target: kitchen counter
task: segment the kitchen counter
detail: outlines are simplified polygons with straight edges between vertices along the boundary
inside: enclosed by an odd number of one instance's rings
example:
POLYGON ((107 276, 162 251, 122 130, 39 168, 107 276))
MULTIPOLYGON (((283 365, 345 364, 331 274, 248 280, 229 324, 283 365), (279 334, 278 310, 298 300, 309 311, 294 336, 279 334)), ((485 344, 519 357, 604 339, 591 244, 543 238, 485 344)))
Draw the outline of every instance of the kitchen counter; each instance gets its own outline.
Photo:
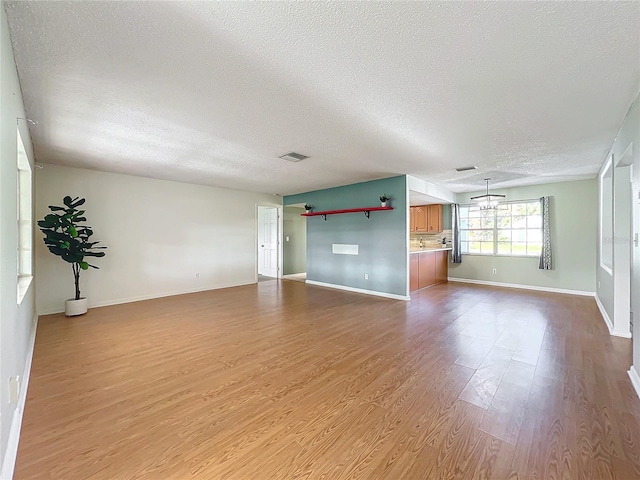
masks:
POLYGON ((452 250, 452 247, 448 247, 444 248, 440 247, 424 247, 426 248, 416 249, 410 249, 410 254, 426 252, 443 251, 448 251, 452 250))
POLYGON ((448 266, 451 247, 444 248, 436 246, 428 246, 421 249, 417 248, 410 249, 409 264, 410 262, 410 292, 438 284, 447 282, 448 278, 448 266))

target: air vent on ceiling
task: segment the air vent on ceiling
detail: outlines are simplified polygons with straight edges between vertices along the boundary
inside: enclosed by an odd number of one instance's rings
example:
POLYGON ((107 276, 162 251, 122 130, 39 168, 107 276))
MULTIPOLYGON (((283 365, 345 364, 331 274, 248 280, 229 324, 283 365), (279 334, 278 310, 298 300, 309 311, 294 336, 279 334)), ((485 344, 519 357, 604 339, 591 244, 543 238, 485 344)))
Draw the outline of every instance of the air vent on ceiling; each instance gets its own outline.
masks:
POLYGON ((475 170, 479 167, 475 166, 468 166, 466 167, 461 167, 454 169, 458 172, 463 172, 468 171, 475 170))
POLYGON ((294 152, 290 152, 288 153, 283 155, 279 157, 288 161, 294 162, 298 162, 305 159, 309 158, 308 156, 294 152))

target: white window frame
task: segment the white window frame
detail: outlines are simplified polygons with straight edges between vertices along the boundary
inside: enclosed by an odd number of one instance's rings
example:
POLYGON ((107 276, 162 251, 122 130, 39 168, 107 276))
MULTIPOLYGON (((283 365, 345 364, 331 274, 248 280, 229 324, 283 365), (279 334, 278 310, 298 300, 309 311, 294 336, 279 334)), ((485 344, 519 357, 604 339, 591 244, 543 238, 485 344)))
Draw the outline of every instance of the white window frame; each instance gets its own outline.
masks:
POLYGON ((601 268, 606 271, 609 275, 613 275, 613 194, 614 190, 613 175, 613 153, 608 158, 601 171, 598 178, 599 182, 599 263, 601 268), (604 186, 605 178, 609 179, 610 183, 610 195, 607 215, 607 219, 605 220, 605 206, 604 186), (607 232, 605 232, 605 221, 608 219, 607 232), (604 254, 606 247, 608 250, 608 256, 604 254), (605 256, 609 259, 610 263, 606 263, 605 256))
POLYGON ((17 190, 16 194, 17 208, 17 305, 21 304, 33 278, 33 227, 32 190, 33 186, 32 179, 32 170, 19 129, 17 129, 17 190))
MULTIPOLYGON (((539 252, 532 254, 507 254, 499 252, 499 239, 498 234, 499 230, 503 230, 498 227, 498 214, 500 206, 495 210, 482 214, 483 218, 487 216, 493 217, 493 228, 469 229, 460 228, 460 233, 477 230, 481 230, 492 231, 493 235, 492 244, 492 251, 487 253, 472 252, 464 251, 464 246, 461 250, 462 255, 494 256, 503 257, 530 258, 537 258, 541 255, 539 252)), ((529 199, 527 200, 521 200, 502 202, 499 205, 530 204, 540 204, 539 199, 529 199)), ((540 227, 529 227, 528 225, 523 228, 512 228, 509 230, 523 230, 526 232, 530 230, 540 229, 540 248, 542 248, 542 218, 540 218, 540 227)), ((465 204, 460 206, 469 209, 474 207, 470 204, 465 204)), ((467 244, 472 242, 462 240, 462 242, 467 244)), ((509 243, 513 245, 513 237, 509 243)), ((529 215, 527 213, 527 224, 529 215)), ((525 245, 529 244, 527 239, 525 245)), ((542 211, 539 216, 542 217, 542 211)), ((461 217, 461 220, 465 219, 461 217)), ((466 218, 469 219, 468 215, 466 218)))

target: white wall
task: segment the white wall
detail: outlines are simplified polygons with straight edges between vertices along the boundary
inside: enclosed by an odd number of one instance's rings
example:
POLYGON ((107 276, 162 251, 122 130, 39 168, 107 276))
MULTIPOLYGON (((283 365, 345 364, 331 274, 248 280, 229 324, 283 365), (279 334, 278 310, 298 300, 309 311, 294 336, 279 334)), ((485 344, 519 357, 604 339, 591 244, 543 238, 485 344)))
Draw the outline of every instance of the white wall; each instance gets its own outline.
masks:
MULTIPOLYGON (((600 267, 599 257, 597 264, 597 295, 607 314, 613 321, 615 317, 615 310, 616 298, 620 292, 620 283, 616 289, 614 277, 617 271, 630 269, 630 261, 633 262, 633 277, 631 281, 631 288, 632 309, 634 313, 633 350, 633 364, 636 371, 640 373, 640 247, 633 246, 631 250, 631 259, 621 259, 614 250, 613 274, 600 267)), ((611 154, 615 166, 631 148, 632 160, 631 182, 632 198, 631 203, 634 222, 632 234, 638 233, 640 229, 640 131, 640 97, 637 97, 630 109, 617 136, 609 152, 603 161, 603 167, 611 154)), ((613 238, 605 241, 613 242, 616 251, 620 251, 632 243, 633 239, 628 237, 628 233, 621 233, 620 223, 616 226, 615 218, 621 219, 618 210, 629 210, 628 199, 622 199, 614 193, 612 194, 614 214, 600 214, 603 221, 614 221, 613 238)), ((629 174, 625 169, 613 168, 614 184, 618 190, 623 183, 616 176, 625 176, 629 174)), ((599 245, 602 240, 598 237, 599 245)))
MULTIPOLYGON (((598 195, 597 180, 593 180, 566 182, 491 190, 492 193, 505 194, 508 201, 536 199, 543 196, 550 196, 550 221, 554 269, 541 271, 538 267, 539 257, 518 257, 463 255, 461 264, 450 264, 449 277, 579 291, 593 293, 595 289, 595 275, 598 195), (497 270, 497 274, 492 273, 493 267, 497 270)), ((468 203, 470 198, 483 192, 458 194, 458 203, 468 203)))
POLYGON ((9 378, 18 375, 24 379, 24 369, 32 331, 35 311, 34 304, 34 287, 33 282, 19 307, 17 303, 17 138, 16 129, 18 124, 24 142, 29 162, 33 165, 33 151, 28 128, 24 120, 17 121, 17 117, 26 117, 12 50, 4 8, 0 6, 0 214, 0 389, 0 455, 4 461, 9 435, 17 404, 9 402, 8 387, 9 378))
MULTIPOLYGON (((280 205, 280 197, 247 192, 50 165, 44 165, 43 169, 36 171, 36 218, 41 220, 48 212, 48 205, 61 205, 64 195, 85 197, 87 222, 94 230, 94 238, 108 247, 105 257, 94 259, 100 269, 81 272, 81 295, 89 298, 89 307, 252 283, 256 281, 257 232, 256 227, 257 205, 280 205)), ((36 234, 37 308, 39 314, 63 311, 65 300, 73 295, 73 279, 70 265, 48 252, 42 241, 42 234, 36 234)))
POLYGON ((407 189, 411 192, 416 192, 422 196, 431 197, 429 200, 435 203, 456 203, 456 194, 443 187, 431 183, 419 178, 408 175, 406 176, 407 182, 407 189))
POLYGON ((285 275, 306 272, 306 218, 299 215, 305 211, 300 207, 284 207, 283 230, 283 272, 285 275))

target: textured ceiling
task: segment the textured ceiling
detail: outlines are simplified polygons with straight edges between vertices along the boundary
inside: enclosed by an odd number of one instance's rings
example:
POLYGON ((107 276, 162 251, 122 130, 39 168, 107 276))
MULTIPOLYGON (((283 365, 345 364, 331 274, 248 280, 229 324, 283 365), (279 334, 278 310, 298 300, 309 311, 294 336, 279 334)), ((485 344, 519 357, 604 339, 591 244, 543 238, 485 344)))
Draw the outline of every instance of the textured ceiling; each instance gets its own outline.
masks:
POLYGON ((31 127, 36 161, 256 191, 287 194, 407 173, 459 192, 482 189, 488 171, 496 187, 594 177, 640 85, 640 2, 370 2, 227 2, 103 2, 10 2, 5 4, 27 112, 39 124, 31 127), (312 157, 295 164, 276 157, 292 150, 312 157), (478 165, 476 172, 456 173, 454 167, 478 165))

